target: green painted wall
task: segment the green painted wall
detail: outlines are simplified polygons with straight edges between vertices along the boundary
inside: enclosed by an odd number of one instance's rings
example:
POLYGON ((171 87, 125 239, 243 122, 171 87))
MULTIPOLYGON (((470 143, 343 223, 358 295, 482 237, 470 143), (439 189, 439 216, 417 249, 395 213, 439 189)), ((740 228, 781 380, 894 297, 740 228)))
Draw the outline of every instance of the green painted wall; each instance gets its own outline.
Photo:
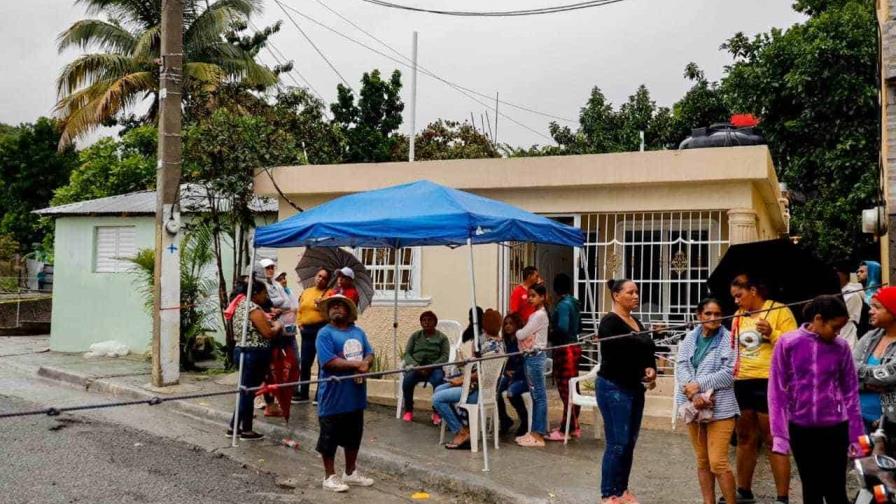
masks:
POLYGON ((56 219, 53 302, 50 345, 51 350, 66 352, 86 351, 92 343, 114 339, 127 344, 133 353, 141 353, 147 350, 151 341, 152 324, 137 283, 137 275, 130 273, 94 273, 95 245, 95 227, 100 226, 135 226, 137 248, 153 247, 153 217, 66 217, 56 219))
MULTIPOLYGON (((61 217, 56 219, 54 282, 50 347, 52 351, 71 352, 87 351, 92 343, 114 339, 128 345, 132 353, 142 353, 150 350, 152 326, 150 315, 145 306, 137 275, 133 273, 98 273, 94 272, 95 246, 95 227, 100 226, 135 226, 137 249, 154 247, 154 219, 149 216, 121 217, 103 217, 61 217)), ((233 263, 225 259, 232 258, 232 244, 224 243, 224 261, 225 278, 229 284, 232 275, 233 263)), ((215 339, 224 342, 224 332, 218 328, 215 339)), ((268 224, 275 220, 258 218, 258 225, 268 224)), ((210 321, 214 327, 220 327, 220 316, 210 321)), ((208 269, 209 275, 214 278, 214 268, 211 264, 208 269)))

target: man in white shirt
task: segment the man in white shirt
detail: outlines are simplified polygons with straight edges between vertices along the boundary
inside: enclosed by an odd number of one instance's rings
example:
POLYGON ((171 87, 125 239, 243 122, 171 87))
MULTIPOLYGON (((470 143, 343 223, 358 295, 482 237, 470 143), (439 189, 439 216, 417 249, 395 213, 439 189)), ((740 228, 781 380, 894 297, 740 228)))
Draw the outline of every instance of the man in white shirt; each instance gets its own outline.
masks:
POLYGON ((850 349, 854 348, 855 344, 862 335, 858 334, 858 327, 860 322, 862 309, 864 304, 864 296, 862 285, 856 282, 851 282, 851 274, 852 270, 847 263, 839 263, 836 268, 839 279, 842 292, 849 316, 849 322, 840 330, 840 336, 846 340, 850 347, 850 349))

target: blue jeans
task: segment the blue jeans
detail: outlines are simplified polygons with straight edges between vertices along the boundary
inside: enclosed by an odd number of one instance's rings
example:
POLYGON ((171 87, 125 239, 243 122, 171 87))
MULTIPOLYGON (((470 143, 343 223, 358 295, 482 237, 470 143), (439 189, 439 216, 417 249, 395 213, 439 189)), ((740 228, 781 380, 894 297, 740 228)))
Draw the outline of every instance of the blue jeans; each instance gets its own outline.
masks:
POLYGON ((440 368, 431 368, 428 377, 422 371, 418 370, 410 371, 405 373, 402 384, 403 396, 403 408, 405 412, 413 412, 413 399, 414 389, 419 382, 427 382, 435 389, 437 386, 445 384, 444 379, 444 371, 440 368))
MULTIPOLYGON (((311 376, 311 371, 316 355, 316 338, 319 330, 325 326, 326 322, 303 326, 300 332, 301 336, 300 375, 300 381, 309 381, 311 376)), ((298 387, 298 396, 300 400, 309 400, 309 384, 305 383, 298 387)))
MULTIPOLYGON (((241 353, 244 357, 241 379, 242 385, 246 387, 256 387, 261 385, 270 366, 271 354, 271 348, 254 348, 250 347, 244 348, 237 346, 234 350, 233 358, 235 363, 239 364, 241 353)), ((240 391, 240 398, 238 431, 243 432, 252 431, 253 421, 253 408, 255 392, 240 391)), ((234 422, 232 417, 229 425, 232 427, 234 422)))
MULTIPOLYGON (((462 429, 463 425, 454 406, 460 401, 463 388, 462 386, 452 386, 449 384, 444 384, 436 387, 432 399, 434 409, 438 412, 446 426, 452 433, 457 434, 462 429)), ((468 397, 467 404, 475 404, 478 398, 478 390, 471 391, 468 397)))
POLYGON ((515 410, 520 421, 520 430, 525 431, 528 427, 528 414, 521 396, 524 393, 529 391, 528 384, 524 377, 519 379, 505 375, 501 379, 498 386, 498 395, 497 402, 499 417, 502 424, 511 425, 512 421, 508 415, 506 405, 502 396, 503 391, 507 391, 507 398, 515 410))
POLYGON ((619 387, 611 381, 599 377, 597 387, 597 401, 604 423, 606 446, 603 456, 601 472, 601 497, 621 496, 627 489, 633 461, 633 453, 640 430, 645 402, 644 390, 632 390, 619 387))
POLYGON ((548 410, 547 395, 545 379, 544 375, 546 363, 546 355, 542 350, 537 353, 532 355, 526 355, 524 359, 525 370, 530 392, 532 397, 532 423, 531 432, 537 433, 543 435, 547 434, 548 410))

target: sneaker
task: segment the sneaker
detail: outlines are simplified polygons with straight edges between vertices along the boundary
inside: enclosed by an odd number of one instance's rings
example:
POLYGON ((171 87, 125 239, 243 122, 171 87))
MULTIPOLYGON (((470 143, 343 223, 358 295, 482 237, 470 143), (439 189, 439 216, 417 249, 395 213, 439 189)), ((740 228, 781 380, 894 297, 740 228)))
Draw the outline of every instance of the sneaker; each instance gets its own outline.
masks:
POLYGON ((318 404, 318 402, 316 399, 312 401, 312 405, 315 406, 319 405, 318 404))
POLYGON ((563 442, 567 439, 564 433, 559 430, 553 430, 546 436, 543 438, 547 441, 563 442))
POLYGON ((302 404, 310 402, 310 400, 308 397, 294 396, 293 396, 291 400, 292 405, 293 404, 302 404))
MULTIPOLYGON (((753 504, 756 502, 754 497, 748 497, 743 494, 740 490, 737 490, 736 495, 736 504, 753 504)), ((720 497, 718 503, 721 504, 726 504, 726 500, 724 497, 720 497)))
POLYGON ((239 432, 239 436, 241 440, 260 440, 264 438, 264 435, 253 431, 246 432, 239 432))
POLYGON ((349 485, 367 487, 374 485, 374 480, 370 478, 364 476, 356 469, 351 475, 347 475, 344 471, 341 479, 343 483, 349 485))
POLYGON ((625 504, 639 504, 639 503, 635 496, 627 489, 619 499, 618 499, 620 503, 625 504))
POLYGON ((344 483, 337 475, 333 474, 324 480, 322 484, 323 489, 328 490, 334 492, 346 492, 349 490, 349 486, 344 483))
POLYGON ((432 423, 432 424, 436 426, 440 426, 442 421, 441 416, 437 413, 433 412, 431 417, 432 423))
POLYGON ((413 420, 413 413, 409 411, 406 411, 402 416, 402 420, 405 422, 412 422, 413 420))
POLYGON ((254 402, 254 408, 257 409, 265 409, 267 405, 263 397, 264 396, 256 396, 254 402))

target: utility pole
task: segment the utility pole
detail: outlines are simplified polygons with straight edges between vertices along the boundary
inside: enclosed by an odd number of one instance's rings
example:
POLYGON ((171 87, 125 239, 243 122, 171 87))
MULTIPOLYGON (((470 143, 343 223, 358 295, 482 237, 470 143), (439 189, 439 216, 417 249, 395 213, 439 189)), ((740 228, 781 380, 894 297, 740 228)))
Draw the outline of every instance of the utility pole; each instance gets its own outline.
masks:
POLYGON ((152 384, 157 387, 177 384, 179 380, 180 263, 180 215, 177 203, 181 173, 182 145, 181 133, 182 123, 181 100, 183 56, 183 0, 162 0, 160 81, 159 102, 159 128, 155 238, 155 253, 153 303, 152 384))
POLYGON ((496 147, 498 143, 498 129, 499 107, 499 92, 496 92, 495 109, 495 118, 494 133, 494 137, 493 142, 496 147))
MULTIPOLYGON (((891 130, 891 126, 896 120, 896 105, 892 104, 896 91, 896 38, 892 34, 896 28, 896 0, 882 0, 877 2, 878 35, 880 39, 880 79, 879 102, 881 109, 880 155, 881 183, 883 187, 885 209, 886 235, 880 238, 883 282, 888 283, 896 280, 896 205, 896 131, 891 130)), ((885 217, 878 212, 878 219, 885 217)))
POLYGON ((415 141, 416 119, 417 72, 418 68, 417 60, 418 56, 418 32, 414 30, 412 40, 412 73, 411 96, 410 119, 409 146, 409 162, 415 161, 415 141))

